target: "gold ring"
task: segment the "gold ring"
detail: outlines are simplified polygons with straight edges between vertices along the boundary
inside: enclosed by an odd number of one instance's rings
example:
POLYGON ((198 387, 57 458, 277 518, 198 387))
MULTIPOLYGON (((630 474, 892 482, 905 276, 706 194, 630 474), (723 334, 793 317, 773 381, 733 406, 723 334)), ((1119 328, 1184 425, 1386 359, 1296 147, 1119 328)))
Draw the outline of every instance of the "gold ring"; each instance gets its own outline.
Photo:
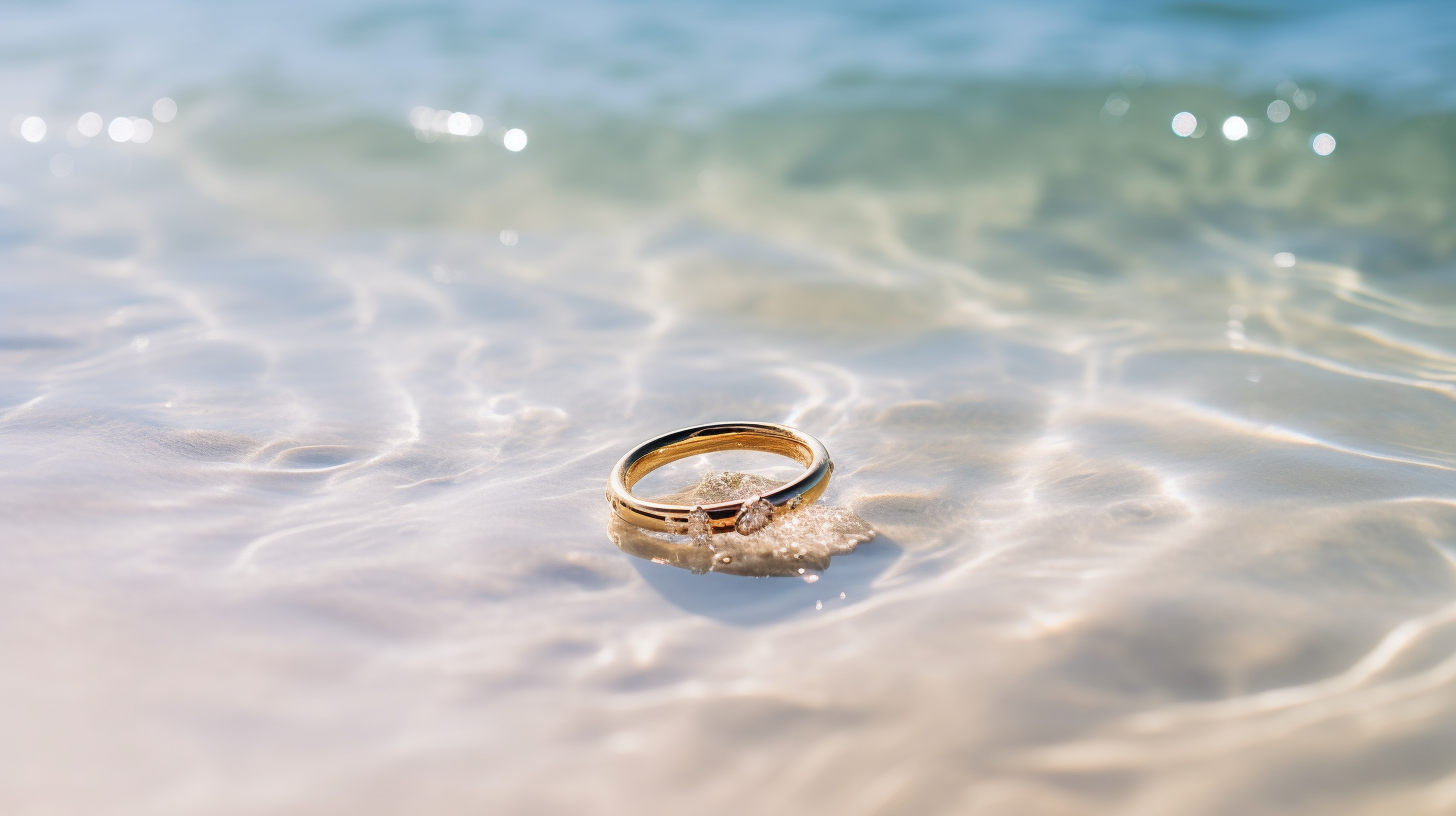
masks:
POLYGON ((699 542, 706 542, 709 533, 733 530, 747 536, 767 527, 776 515, 794 511, 817 500, 827 488, 834 467, 824 446, 817 439, 797 429, 778 424, 755 422, 729 422, 700 425, 674 431, 644 442, 626 454, 614 467, 605 494, 614 512, 625 522, 651 530, 689 535, 699 542), (802 475, 759 496, 691 507, 646 501, 633 496, 630 489, 651 471, 689 456, 728 450, 753 450, 788 456, 806 467, 802 475))

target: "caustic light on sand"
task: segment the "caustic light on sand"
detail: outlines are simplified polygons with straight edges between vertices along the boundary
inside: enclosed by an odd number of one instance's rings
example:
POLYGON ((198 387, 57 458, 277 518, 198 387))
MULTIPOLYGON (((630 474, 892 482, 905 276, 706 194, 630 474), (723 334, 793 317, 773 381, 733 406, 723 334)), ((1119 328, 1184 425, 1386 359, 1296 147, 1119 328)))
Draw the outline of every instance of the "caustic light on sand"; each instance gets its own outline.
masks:
POLYGON ((1231 116, 1225 120, 1222 126, 1223 135, 1230 141, 1237 141, 1243 139, 1249 135, 1249 127, 1247 122, 1242 117, 1236 116, 1231 116))
POLYGON ((20 127, 20 135, 26 142, 37 143, 44 139, 47 129, 46 123, 40 117, 34 116, 30 116, 23 120, 20 127))
POLYGON ((514 152, 518 152, 522 150, 526 147, 528 140, 526 132, 518 128, 513 128, 506 131, 502 139, 503 146, 508 150, 514 152))
POLYGON ((1184 111, 1177 114, 1172 118, 1171 127, 1174 134, 1180 137, 1186 138, 1192 135, 1197 127, 1197 119, 1192 113, 1184 111))
POLYGON ((1334 152, 1336 145, 1336 141, 1333 136, 1327 133, 1320 133, 1313 137, 1311 144, 1312 149, 1318 156, 1327 156, 1334 152))

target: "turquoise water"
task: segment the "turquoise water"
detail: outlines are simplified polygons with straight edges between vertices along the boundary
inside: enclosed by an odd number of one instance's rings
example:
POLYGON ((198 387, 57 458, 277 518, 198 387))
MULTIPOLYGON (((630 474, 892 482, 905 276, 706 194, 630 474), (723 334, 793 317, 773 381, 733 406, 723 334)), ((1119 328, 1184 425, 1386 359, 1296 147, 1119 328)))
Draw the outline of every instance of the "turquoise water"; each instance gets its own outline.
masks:
MULTIPOLYGON (((1443 4, 649 4, 5 4, 0 45, 0 449, 0 801, 6 814, 237 813, 1447 814, 1456 808, 1456 32, 1456 13, 1443 4), (693 574, 613 547, 602 490, 615 459, 648 436, 715 418, 786 421, 823 439, 837 465, 827 502, 873 523, 880 536, 806 579, 693 574)), ((719 458, 662 474, 660 490, 683 488, 707 467, 762 465, 719 458)))

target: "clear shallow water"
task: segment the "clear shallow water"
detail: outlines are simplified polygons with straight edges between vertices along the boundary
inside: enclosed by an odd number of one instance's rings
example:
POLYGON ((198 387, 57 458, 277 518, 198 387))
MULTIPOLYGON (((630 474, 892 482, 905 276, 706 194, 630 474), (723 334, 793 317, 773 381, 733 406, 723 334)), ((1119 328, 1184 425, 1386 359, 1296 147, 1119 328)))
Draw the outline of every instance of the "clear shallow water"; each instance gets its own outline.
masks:
POLYGON ((47 120, 44 142, 0 136, 0 548, 0 751, 0 798, 13 813, 730 813, 747 809, 847 813, 1446 813, 1456 806, 1456 524, 1453 62, 1451 12, 1441 5, 1067 5, 1036 9, 802 6, 341 7, 6 6, 0 107, 47 120), (825 440, 839 468, 828 501, 854 509, 882 533, 811 583, 689 573, 623 555, 607 537, 604 477, 622 451, 657 432, 719 417, 793 422, 825 440), (147 144, 68 143, 65 131, 83 111, 142 117, 165 94, 181 109, 147 144), (417 104, 477 113, 491 128, 476 139, 419 141, 405 116, 417 104), (1316 94, 1281 125, 1260 117, 1285 78, 1316 94), (1265 123, 1258 139, 1229 144, 1217 128, 1231 114, 1265 123), (1209 126, 1200 139, 1175 138, 1168 122, 1185 109, 1209 126), (529 147, 511 154, 492 139, 500 126, 525 129, 529 147), (1132 103, 1121 119, 1098 114, 1114 92, 1132 103), (1329 158, 1308 148, 1318 131, 1339 141, 1329 158), (1129 63, 1147 77, 1137 88, 1118 82, 1129 63))

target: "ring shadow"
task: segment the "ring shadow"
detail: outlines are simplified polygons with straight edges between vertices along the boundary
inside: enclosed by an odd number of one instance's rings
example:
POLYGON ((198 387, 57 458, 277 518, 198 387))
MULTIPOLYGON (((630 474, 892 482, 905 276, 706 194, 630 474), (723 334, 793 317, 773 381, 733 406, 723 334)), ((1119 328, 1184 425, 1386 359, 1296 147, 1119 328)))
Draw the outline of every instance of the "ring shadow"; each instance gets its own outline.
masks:
POLYGON ((901 556, 903 549, 889 539, 879 535, 873 540, 859 545, 853 552, 834 556, 831 568, 821 573, 808 573, 818 577, 811 584, 801 576, 770 575, 758 577, 712 572, 697 574, 681 567, 636 556, 630 558, 632 565, 649 585, 664 599, 685 611, 741 627, 760 626, 859 603, 871 597, 873 581, 901 556))

